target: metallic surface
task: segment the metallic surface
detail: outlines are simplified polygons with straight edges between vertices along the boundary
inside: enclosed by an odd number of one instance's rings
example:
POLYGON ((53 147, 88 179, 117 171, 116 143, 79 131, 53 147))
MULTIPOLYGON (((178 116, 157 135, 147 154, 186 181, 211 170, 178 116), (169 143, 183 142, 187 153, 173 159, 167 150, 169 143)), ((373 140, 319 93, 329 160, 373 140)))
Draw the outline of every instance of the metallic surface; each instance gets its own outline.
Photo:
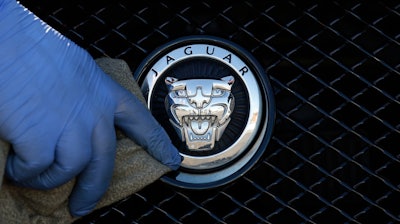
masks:
POLYGON ((219 140, 230 120, 230 116, 233 111, 234 105, 234 97, 231 93, 231 86, 234 82, 234 77, 228 76, 220 80, 212 79, 198 79, 180 80, 168 76, 165 80, 169 93, 165 100, 166 109, 170 115, 170 121, 175 128, 178 134, 189 150, 210 150, 214 148, 215 142, 219 140))

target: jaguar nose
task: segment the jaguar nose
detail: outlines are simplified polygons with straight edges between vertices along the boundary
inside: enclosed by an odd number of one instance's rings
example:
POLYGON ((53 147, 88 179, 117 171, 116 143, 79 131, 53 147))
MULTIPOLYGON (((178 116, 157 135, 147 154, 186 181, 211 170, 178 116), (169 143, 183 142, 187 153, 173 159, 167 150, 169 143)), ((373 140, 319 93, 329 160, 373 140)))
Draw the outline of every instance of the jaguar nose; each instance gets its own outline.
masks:
POLYGON ((207 106, 210 100, 210 97, 204 96, 201 90, 201 88, 197 88, 195 96, 189 97, 189 101, 192 106, 198 109, 205 108, 203 107, 207 106))

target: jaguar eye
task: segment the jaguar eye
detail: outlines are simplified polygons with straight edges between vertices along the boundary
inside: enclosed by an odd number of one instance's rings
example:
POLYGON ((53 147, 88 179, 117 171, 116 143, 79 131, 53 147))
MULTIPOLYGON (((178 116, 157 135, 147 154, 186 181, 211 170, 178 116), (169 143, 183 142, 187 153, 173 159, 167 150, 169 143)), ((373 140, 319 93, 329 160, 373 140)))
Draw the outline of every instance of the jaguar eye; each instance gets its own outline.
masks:
POLYGON ((225 91, 221 89, 213 89, 212 94, 214 96, 222 96, 223 95, 225 91))
POLYGON ((186 90, 179 90, 175 91, 176 96, 179 97, 187 97, 186 90))

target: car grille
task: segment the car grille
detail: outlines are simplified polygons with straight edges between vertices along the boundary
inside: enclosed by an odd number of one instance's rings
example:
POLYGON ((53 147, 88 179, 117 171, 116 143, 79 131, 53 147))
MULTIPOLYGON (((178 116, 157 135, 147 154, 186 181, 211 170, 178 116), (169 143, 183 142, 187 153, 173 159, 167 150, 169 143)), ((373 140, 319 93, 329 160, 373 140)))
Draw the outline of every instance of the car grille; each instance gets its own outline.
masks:
POLYGON ((87 50, 95 57, 105 56, 124 59, 133 71, 154 48, 176 38, 196 34, 207 34, 229 39, 247 49, 260 62, 270 79, 274 90, 277 110, 275 129, 269 145, 261 160, 241 178, 225 186, 215 189, 197 191, 174 188, 159 180, 129 197, 80 219, 76 223, 291 223, 370 223, 372 219, 383 223, 400 222, 399 161, 400 137, 400 28, 400 4, 396 1, 371 2, 367 1, 305 1, 301 3, 286 1, 199 1, 67 0, 53 0, 33 1, 23 0, 23 4, 52 26, 87 50))

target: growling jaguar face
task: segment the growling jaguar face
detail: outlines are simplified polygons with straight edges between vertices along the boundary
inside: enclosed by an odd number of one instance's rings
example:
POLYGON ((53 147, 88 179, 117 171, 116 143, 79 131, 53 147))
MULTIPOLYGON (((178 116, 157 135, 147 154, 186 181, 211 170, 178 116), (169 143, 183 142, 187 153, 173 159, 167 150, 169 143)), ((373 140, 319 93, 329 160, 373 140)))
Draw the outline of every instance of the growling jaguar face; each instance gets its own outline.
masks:
POLYGON ((229 76, 219 79, 199 79, 181 80, 171 77, 164 79, 170 93, 166 97, 165 102, 166 108, 172 124, 181 139, 186 145, 189 150, 208 150, 213 149, 214 145, 221 137, 230 120, 230 116, 233 111, 234 105, 234 98, 231 92, 231 88, 234 82, 234 76, 229 76))

